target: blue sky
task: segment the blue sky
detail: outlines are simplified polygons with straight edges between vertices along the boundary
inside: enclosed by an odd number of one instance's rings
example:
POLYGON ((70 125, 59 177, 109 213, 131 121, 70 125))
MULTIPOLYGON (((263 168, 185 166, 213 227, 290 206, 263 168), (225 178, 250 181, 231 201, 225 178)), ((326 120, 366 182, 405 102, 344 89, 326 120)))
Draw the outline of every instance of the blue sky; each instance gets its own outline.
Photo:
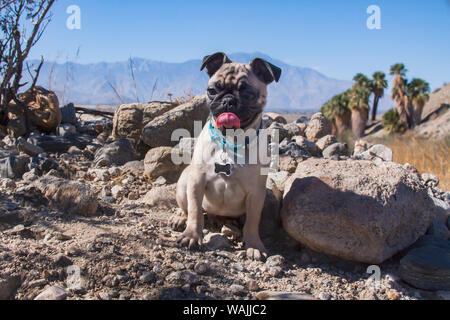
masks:
POLYGON ((293 1, 215 0, 204 1, 188 0, 58 0, 53 9, 54 17, 42 39, 31 53, 31 58, 39 58, 41 54, 48 60, 63 62, 67 59, 73 60, 79 46, 80 52, 76 62, 82 63, 123 61, 132 56, 172 62, 179 62, 200 58, 215 51, 234 52, 261 52, 294 65, 313 68, 331 77, 349 80, 359 71, 371 75, 376 69, 387 73, 391 64, 403 61, 408 69, 408 77, 420 77, 426 79, 434 90, 450 80, 450 0, 417 1, 413 0, 297 0, 293 1), (66 29, 67 7, 74 4, 81 8, 81 30, 66 29), (381 30, 370 30, 365 26, 368 15, 365 10, 371 5, 378 5, 381 10, 381 30))

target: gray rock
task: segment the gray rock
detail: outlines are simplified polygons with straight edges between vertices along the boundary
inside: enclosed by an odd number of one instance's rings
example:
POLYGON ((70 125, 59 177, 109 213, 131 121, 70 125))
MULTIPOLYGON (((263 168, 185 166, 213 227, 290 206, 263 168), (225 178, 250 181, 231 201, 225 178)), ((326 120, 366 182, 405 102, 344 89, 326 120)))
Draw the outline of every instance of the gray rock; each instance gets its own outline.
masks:
POLYGON ((151 283, 155 281, 156 279, 156 274, 153 272, 144 271, 139 279, 142 282, 147 283, 151 283))
POLYGON ((306 159, 311 157, 312 156, 308 150, 301 147, 296 143, 295 142, 291 142, 285 147, 281 147, 281 144, 279 151, 280 155, 290 156, 291 157, 295 159, 306 159))
POLYGON ((291 138, 295 136, 302 136, 304 135, 304 131, 300 126, 295 123, 289 123, 285 125, 284 124, 284 129, 288 131, 288 134, 291 138))
POLYGON ((341 156, 349 156, 350 154, 347 144, 343 143, 336 143, 329 146, 322 152, 323 156, 325 159, 329 159, 336 156, 340 157, 341 156))
POLYGON ((13 297, 17 289, 20 285, 21 284, 20 277, 16 276, 3 276, 5 277, 0 277, 0 300, 6 300, 13 299, 13 297))
POLYGON ((83 134, 78 134, 74 136, 66 136, 66 137, 46 135, 36 135, 32 136, 28 139, 30 143, 40 147, 46 152, 51 153, 63 153, 68 151, 70 147, 75 146, 80 149, 84 149, 92 141, 93 137, 89 135, 83 134))
POLYGON ((178 143, 172 140, 172 133, 177 129, 185 129, 189 131, 191 137, 194 137, 194 121, 201 121, 203 126, 208 118, 210 111, 207 105, 207 98, 204 96, 197 96, 190 101, 175 108, 153 119, 143 129, 141 137, 142 141, 151 148, 163 146, 174 146, 178 143))
POLYGON ((111 188, 111 194, 114 199, 118 199, 122 197, 124 195, 125 191, 125 189, 123 187, 116 185, 111 188))
POLYGON ((166 281, 169 283, 179 285, 189 284, 193 284, 197 283, 199 279, 197 275, 194 273, 190 271, 184 270, 180 271, 176 271, 171 273, 166 277, 166 281))
POLYGON ((77 133, 76 127, 74 125, 67 123, 63 124, 62 124, 57 127, 57 132, 58 136, 66 137, 71 136, 75 136, 77 133))
POLYGON ((219 233, 208 233, 205 237, 205 246, 210 250, 227 250, 231 248, 230 242, 229 241, 227 237, 219 233))
POLYGON ((289 292, 276 292, 264 291, 257 294, 256 297, 259 300, 317 300, 311 295, 303 293, 289 292))
POLYGON ((268 129, 268 136, 269 134, 271 140, 269 141, 275 141, 276 135, 278 135, 278 142, 280 142, 284 140, 285 139, 289 139, 290 137, 288 130, 285 129, 282 124, 281 124, 277 122, 273 122, 268 129))
POLYGON ((300 162, 295 173, 286 183, 281 216, 283 226, 290 236, 313 250, 345 259, 366 263, 379 264, 412 244, 426 232, 435 214, 435 206, 428 196, 426 188, 420 183, 420 177, 405 169, 402 165, 391 162, 376 164, 370 161, 337 161, 315 158, 300 162))
POLYGON ((0 177, 3 178, 17 179, 22 177, 27 170, 27 165, 30 160, 28 157, 15 156, 11 156, 0 160, 0 177))
POLYGON ((439 181, 440 182, 438 177, 432 174, 428 173, 425 173, 421 175, 421 177, 425 184, 430 187, 436 187, 439 185, 439 181))
POLYGON ((155 180, 159 177, 164 177, 169 183, 173 183, 177 182, 182 172, 187 165, 186 163, 176 164, 172 159, 172 151, 175 152, 178 150, 170 147, 158 147, 149 150, 145 157, 144 162, 144 175, 148 177, 153 180, 155 180))
POLYGON ((73 103, 70 103, 61 107, 60 106, 61 116, 61 123, 64 124, 69 124, 76 125, 78 124, 78 120, 76 116, 76 112, 75 107, 73 103))
POLYGON ((427 232, 428 235, 434 235, 442 238, 446 240, 448 240, 450 237, 450 233, 446 225, 442 222, 436 218, 434 218, 427 232))
POLYGON ((75 146, 73 146, 69 148, 67 152, 68 153, 74 155, 80 155, 82 154, 81 150, 77 147, 75 146))
POLYGON ((390 162, 393 160, 393 154, 392 150, 385 146, 380 144, 370 147, 368 150, 361 153, 355 156, 355 159, 360 160, 369 160, 377 162, 387 161, 390 162))
POLYGON ((330 122, 322 113, 318 112, 318 113, 314 114, 311 118, 306 129, 305 134, 308 140, 315 142, 316 142, 321 138, 332 133, 332 127, 330 122))
POLYGON ((243 295, 247 293, 247 291, 244 286, 236 284, 232 284, 234 285, 231 285, 229 290, 234 294, 237 295, 243 295))
POLYGON ((66 290, 59 286, 51 286, 46 289, 37 296, 34 300, 64 300, 68 297, 68 292, 66 290))
POLYGON ((323 151, 328 147, 338 142, 336 137, 333 135, 326 135, 318 140, 316 144, 318 148, 322 151, 323 151))
POLYGON ((98 206, 97 196, 88 185, 80 182, 61 179, 51 176, 44 176, 32 184, 41 191, 44 196, 50 201, 50 205, 63 211, 69 214, 77 214, 87 216, 91 216, 96 214, 98 206))
POLYGON ((267 266, 272 267, 278 266, 279 267, 283 266, 284 262, 285 262, 285 258, 283 256, 279 255, 275 255, 267 258, 266 263, 267 266))
POLYGON ((304 137, 302 136, 297 136, 292 139, 303 149, 305 149, 313 156, 321 156, 321 151, 317 145, 314 142, 310 141, 304 137))
POLYGON ((19 137, 17 141, 17 148, 18 150, 27 154, 31 156, 38 156, 38 155, 43 153, 44 151, 41 147, 34 145, 28 142, 22 137, 19 137))
POLYGON ((450 242, 436 237, 429 239, 423 240, 405 255, 400 261, 400 267, 399 272, 402 280, 413 286, 421 289, 434 291, 441 290, 450 290, 450 242))
POLYGON ((120 166, 124 165, 128 162, 136 160, 138 156, 133 144, 132 140, 128 139, 120 139, 101 148, 96 151, 93 163, 95 167, 120 166))
POLYGON ((207 263, 200 261, 194 265, 194 270, 197 274, 201 275, 207 273, 209 268, 207 263))

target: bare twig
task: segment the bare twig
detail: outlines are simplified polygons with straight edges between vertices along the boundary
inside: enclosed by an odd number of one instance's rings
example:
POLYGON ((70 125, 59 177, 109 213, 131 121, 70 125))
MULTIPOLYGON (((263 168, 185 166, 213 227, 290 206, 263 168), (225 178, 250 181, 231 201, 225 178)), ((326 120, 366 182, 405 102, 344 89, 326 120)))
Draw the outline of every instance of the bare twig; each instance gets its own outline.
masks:
POLYGON ((130 64, 130 69, 131 75, 133 82, 135 93, 136 99, 139 104, 140 101, 138 95, 136 81, 134 73, 134 63, 132 58, 131 55, 129 60, 130 64))

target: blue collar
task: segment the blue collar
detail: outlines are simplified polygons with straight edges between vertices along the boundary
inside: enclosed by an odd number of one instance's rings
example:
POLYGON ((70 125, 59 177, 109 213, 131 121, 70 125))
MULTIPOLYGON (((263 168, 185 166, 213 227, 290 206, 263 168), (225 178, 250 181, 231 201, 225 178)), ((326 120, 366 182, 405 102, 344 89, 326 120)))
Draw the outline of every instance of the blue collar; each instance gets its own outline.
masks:
MULTIPOLYGON (((236 152, 241 149, 245 149, 248 144, 250 144, 250 142, 238 145, 233 144, 226 140, 223 136, 213 125, 211 121, 210 122, 209 127, 209 131, 211 139, 211 142, 213 142, 217 144, 222 150, 229 152, 240 158, 244 157, 240 154, 236 152)), ((252 140, 258 136, 260 131, 261 130, 263 125, 262 120, 260 126, 258 130, 256 135, 252 140)))

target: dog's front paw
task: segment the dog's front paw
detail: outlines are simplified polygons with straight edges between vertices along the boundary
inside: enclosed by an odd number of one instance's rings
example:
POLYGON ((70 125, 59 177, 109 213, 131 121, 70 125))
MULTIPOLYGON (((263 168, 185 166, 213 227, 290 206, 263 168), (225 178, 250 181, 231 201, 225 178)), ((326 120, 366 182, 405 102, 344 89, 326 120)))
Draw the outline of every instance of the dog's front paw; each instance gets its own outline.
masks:
POLYGON ((185 214, 180 210, 178 212, 172 216, 169 220, 169 224, 172 230, 177 231, 183 231, 185 228, 186 227, 187 215, 185 214))
POLYGON ((257 241, 249 241, 245 243, 246 254, 247 258, 253 260, 262 261, 266 259, 267 257, 267 251, 265 247, 261 241, 257 241))
POLYGON ((203 233, 202 235, 202 230, 196 230, 199 228, 190 228, 188 227, 177 240, 177 242, 181 244, 182 246, 186 246, 190 249, 192 249, 196 247, 201 247, 202 245, 202 239, 203 233))

